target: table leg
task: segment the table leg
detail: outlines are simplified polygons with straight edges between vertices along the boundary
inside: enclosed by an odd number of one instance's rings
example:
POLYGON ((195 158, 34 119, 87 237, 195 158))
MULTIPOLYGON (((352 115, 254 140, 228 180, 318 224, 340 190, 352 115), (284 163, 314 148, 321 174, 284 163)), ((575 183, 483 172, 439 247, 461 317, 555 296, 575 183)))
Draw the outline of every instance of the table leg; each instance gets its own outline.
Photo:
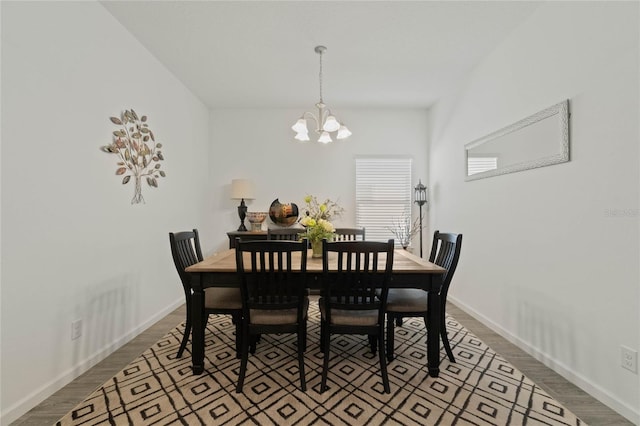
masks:
POLYGON ((192 285, 193 291, 191 303, 192 321, 192 365, 193 373, 197 375, 201 374, 204 370, 204 292, 201 285, 200 278, 201 280, 200 274, 194 274, 192 280, 192 285))
MULTIPOLYGON (((440 286, 437 286, 438 291, 430 291, 428 297, 428 314, 427 347, 427 355, 429 375, 433 377, 439 377, 440 352, 440 336, 439 334, 441 318, 441 305, 439 292, 440 286)), ((436 275, 431 279, 436 279, 441 281, 442 277, 440 275, 436 275)))

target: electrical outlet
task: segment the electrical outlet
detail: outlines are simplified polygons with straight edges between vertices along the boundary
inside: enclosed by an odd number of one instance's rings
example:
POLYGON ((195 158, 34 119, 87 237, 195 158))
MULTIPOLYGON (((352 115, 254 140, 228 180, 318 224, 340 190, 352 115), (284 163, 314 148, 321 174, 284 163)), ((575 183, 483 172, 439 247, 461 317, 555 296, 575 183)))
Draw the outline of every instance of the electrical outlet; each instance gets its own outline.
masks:
POLYGON ((71 324, 71 340, 74 340, 79 338, 82 334, 82 321, 80 318, 79 320, 73 321, 71 324))
POLYGON ((634 373, 637 373, 637 351, 634 350, 623 345, 621 345, 621 366, 626 369, 634 373))

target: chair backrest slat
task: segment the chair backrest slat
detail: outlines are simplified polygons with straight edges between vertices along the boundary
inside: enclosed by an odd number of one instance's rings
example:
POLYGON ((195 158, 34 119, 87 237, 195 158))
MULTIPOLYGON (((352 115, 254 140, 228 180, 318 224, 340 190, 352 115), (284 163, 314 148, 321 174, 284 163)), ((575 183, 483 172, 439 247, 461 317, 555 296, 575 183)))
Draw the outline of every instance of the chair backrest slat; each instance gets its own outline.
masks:
POLYGON ((236 263, 243 301, 244 314, 250 319, 250 309, 286 309, 297 308, 302 309, 302 304, 298 302, 306 295, 306 285, 307 241, 271 240, 258 240, 254 241, 238 241, 236 247, 236 263), (249 253, 248 258, 249 265, 246 264, 245 253, 249 253))
POLYGON ((328 242, 323 240, 323 277, 322 296, 325 301, 327 321, 331 321, 331 309, 360 310, 379 310, 384 315, 382 308, 386 302, 393 261, 394 250, 394 243, 392 239, 387 242, 347 241, 328 242), (329 269, 330 255, 336 255, 337 265, 335 270, 329 269), (387 255, 385 259, 381 259, 381 254, 387 255))
POLYGON ((346 241, 365 240, 365 230, 364 226, 359 228, 335 228, 334 241, 346 241))
POLYGON ((458 264, 461 248, 462 234, 448 233, 441 233, 435 230, 434 234, 432 248, 429 261, 442 267, 447 270, 443 277, 443 282, 440 294, 442 304, 446 303, 446 298, 450 284, 458 264))
POLYGON ((299 234, 304 231, 304 229, 296 228, 273 228, 275 229, 268 228, 267 233, 267 240, 281 240, 296 241, 300 240, 299 234))
POLYGON ((185 292, 190 291, 190 279, 189 274, 185 272, 185 268, 203 260, 202 253, 200 245, 199 236, 197 229, 190 231, 186 231, 174 233, 169 233, 170 245, 174 264, 183 284, 185 292))

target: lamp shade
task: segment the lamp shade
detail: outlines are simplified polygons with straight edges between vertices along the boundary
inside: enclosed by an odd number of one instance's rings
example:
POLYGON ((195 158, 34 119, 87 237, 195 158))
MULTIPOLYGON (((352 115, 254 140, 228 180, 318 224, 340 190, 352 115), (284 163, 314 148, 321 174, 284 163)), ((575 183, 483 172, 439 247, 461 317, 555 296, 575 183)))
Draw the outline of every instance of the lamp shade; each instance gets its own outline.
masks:
POLYGON ((329 115, 326 119, 322 129, 328 132, 332 132, 336 131, 340 128, 340 124, 333 115, 329 115))
POLYGON ((233 179, 231 185, 231 199, 254 199, 254 188, 253 184, 250 180, 246 179, 233 179))
POLYGON ((343 139, 347 138, 352 134, 348 128, 346 126, 342 125, 341 125, 338 131, 336 138, 339 139, 343 139))
POLYGON ((318 140, 318 142, 326 144, 332 142, 332 140, 328 132, 324 130, 318 140))
POLYGON ((298 133, 308 133, 308 129, 307 126, 306 121, 303 117, 297 120, 297 122, 292 126, 292 130, 293 130, 298 133))
POLYGON ((309 141, 310 139, 308 133, 304 132, 300 132, 296 134, 295 139, 302 142, 309 141))

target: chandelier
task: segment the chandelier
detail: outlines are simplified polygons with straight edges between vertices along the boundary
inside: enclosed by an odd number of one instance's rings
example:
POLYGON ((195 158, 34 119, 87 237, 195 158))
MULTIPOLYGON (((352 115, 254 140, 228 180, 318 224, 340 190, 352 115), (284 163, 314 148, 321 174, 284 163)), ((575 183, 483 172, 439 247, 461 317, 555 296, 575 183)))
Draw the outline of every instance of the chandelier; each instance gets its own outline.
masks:
POLYGON ((307 122, 307 118, 313 119, 316 124, 316 133, 319 134, 318 142, 326 144, 332 142, 331 133, 338 132, 335 136, 338 140, 347 138, 352 134, 344 124, 340 123, 323 102, 322 89, 322 56, 328 49, 324 46, 316 46, 314 50, 320 56, 319 78, 320 98, 319 102, 315 104, 318 110, 317 118, 312 112, 304 112, 300 119, 291 127, 296 133, 295 139, 302 142, 310 141, 308 133, 307 122))

